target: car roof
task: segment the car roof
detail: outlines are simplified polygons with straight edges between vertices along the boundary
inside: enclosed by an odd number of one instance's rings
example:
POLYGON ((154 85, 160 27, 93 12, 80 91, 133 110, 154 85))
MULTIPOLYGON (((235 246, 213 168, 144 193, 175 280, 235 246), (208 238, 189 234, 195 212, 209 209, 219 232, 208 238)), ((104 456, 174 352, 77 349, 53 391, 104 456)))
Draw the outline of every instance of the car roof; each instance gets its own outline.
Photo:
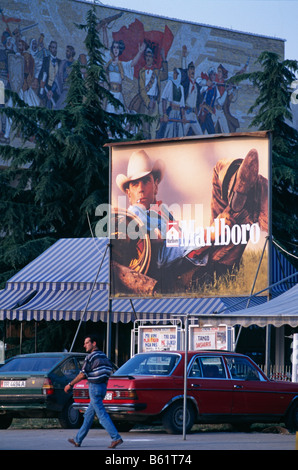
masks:
MULTIPOLYGON (((199 355, 204 355, 208 354, 217 355, 227 355, 240 356, 244 356, 243 354, 232 351, 224 350, 220 350, 207 349, 203 350, 191 350, 187 351, 188 356, 199 355)), ((176 351, 171 350, 165 351, 167 350, 161 350, 163 351, 158 351, 142 352, 137 355, 147 354, 150 355, 150 354, 154 355, 155 354, 179 354, 183 356, 185 355, 185 351, 183 350, 174 350, 176 351)))
POLYGON ((38 357, 63 357, 67 357, 78 356, 85 357, 86 353, 66 352, 39 352, 41 353, 36 353, 22 354, 10 357, 9 359, 21 358, 38 357))

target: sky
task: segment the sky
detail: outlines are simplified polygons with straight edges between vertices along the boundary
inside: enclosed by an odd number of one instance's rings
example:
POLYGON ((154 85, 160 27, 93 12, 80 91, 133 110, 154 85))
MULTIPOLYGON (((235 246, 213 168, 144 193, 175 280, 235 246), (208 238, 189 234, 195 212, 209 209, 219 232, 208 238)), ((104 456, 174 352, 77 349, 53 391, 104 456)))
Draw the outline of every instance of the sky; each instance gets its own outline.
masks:
POLYGON ((145 0, 103 0, 99 1, 95 0, 95 3, 102 3, 103 5, 123 8, 151 14, 163 16, 173 19, 178 19, 213 26, 217 26, 244 32, 285 39, 285 58, 288 59, 298 60, 298 43, 297 39, 298 23, 298 0, 145 0))

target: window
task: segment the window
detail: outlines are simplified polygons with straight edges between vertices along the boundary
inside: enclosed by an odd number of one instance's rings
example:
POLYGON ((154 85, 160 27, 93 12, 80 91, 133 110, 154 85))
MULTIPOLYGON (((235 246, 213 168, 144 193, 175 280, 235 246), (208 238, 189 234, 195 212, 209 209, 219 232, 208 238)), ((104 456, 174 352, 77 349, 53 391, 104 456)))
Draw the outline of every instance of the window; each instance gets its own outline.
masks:
POLYGON ((189 376, 192 377, 197 378, 201 378, 202 376, 202 374, 200 360, 197 358, 194 362, 191 369, 189 376))
POLYGON ((17 357, 10 360, 5 364, 1 368, 1 372, 5 371, 6 372, 17 372, 15 371, 24 372, 39 372, 37 371, 44 372, 48 371, 62 358, 56 357, 17 357))
POLYGON ((194 362, 191 368, 189 376, 195 378, 226 378, 226 375, 222 359, 221 357, 213 357, 197 357, 194 362))
POLYGON ((261 380, 261 377, 258 371, 246 358, 240 357, 234 357, 226 357, 226 359, 231 375, 233 379, 246 380, 261 380))
POLYGON ((180 356, 176 354, 172 354, 160 353, 153 354, 149 353, 150 354, 143 354, 137 355, 132 358, 128 361, 115 372, 114 376, 119 375, 169 375, 173 370, 180 358, 180 356))
POLYGON ((61 367, 61 371, 63 375, 64 375, 70 380, 75 377, 78 373, 77 364, 74 358, 70 358, 72 359, 68 359, 61 367))
POLYGON ((85 357, 76 357, 76 358, 78 365, 78 369, 81 370, 83 366, 85 359, 85 357))

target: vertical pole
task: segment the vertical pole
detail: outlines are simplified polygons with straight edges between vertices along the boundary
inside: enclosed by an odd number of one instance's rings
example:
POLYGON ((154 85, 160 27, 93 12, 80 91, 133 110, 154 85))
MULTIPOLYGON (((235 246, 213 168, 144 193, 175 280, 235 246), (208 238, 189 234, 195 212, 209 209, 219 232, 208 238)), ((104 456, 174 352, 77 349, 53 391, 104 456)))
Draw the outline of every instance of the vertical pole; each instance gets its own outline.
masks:
MULTIPOLYGON (((253 283, 248 300, 246 306, 247 309, 248 307, 250 302, 251 296, 252 298, 253 293, 257 278, 260 268, 264 255, 266 247, 268 241, 268 237, 266 237, 262 252, 257 269, 253 283)), ((239 337, 243 327, 241 324, 237 335, 237 337, 234 345, 234 349, 232 350, 236 351, 237 344, 238 344, 239 337)))
POLYGON ((185 318, 185 353, 184 374, 184 386, 183 407, 183 440, 186 440, 186 422, 187 402, 187 376, 188 356, 188 313, 185 318))
POLYGON ((117 322, 116 325, 115 343, 115 363, 118 367, 119 363, 119 322, 117 322))
POLYGON ((111 332, 112 334, 111 329, 112 325, 111 324, 112 304, 112 300, 110 298, 109 301, 108 313, 107 322, 107 327, 106 352, 107 357, 111 358, 111 332))
POLYGON ((23 353, 22 352, 22 344, 23 328, 23 323, 21 320, 20 327, 20 337, 19 350, 19 354, 23 353))
MULTIPOLYGON (((268 206, 268 216, 269 214, 268 223, 268 271, 269 275, 268 277, 269 285, 268 296, 268 300, 272 299, 271 298, 271 289, 273 277, 272 268, 272 136, 270 132, 269 137, 269 149, 268 147, 269 158, 268 179, 269 183, 268 206)), ((266 344, 265 367, 265 373, 268 374, 270 373, 270 367, 271 363, 270 359, 271 343, 271 325, 267 323, 266 330, 266 344)))
POLYGON ((265 373, 268 377, 270 373, 270 366, 271 362, 270 359, 271 341, 271 325, 269 324, 267 324, 266 329, 266 345, 265 364, 265 373))
POLYGON ((106 253, 109 247, 109 244, 107 244, 100 264, 97 271, 96 276, 93 282, 92 287, 89 294, 84 311, 82 315, 74 338, 69 352, 72 352, 78 333, 80 329, 81 325, 86 313, 88 305, 97 281, 98 276, 102 266, 106 253))
POLYGON ((293 344, 292 359, 292 382, 298 382, 298 333, 294 333, 296 334, 293 334, 293 341, 292 346, 293 344))

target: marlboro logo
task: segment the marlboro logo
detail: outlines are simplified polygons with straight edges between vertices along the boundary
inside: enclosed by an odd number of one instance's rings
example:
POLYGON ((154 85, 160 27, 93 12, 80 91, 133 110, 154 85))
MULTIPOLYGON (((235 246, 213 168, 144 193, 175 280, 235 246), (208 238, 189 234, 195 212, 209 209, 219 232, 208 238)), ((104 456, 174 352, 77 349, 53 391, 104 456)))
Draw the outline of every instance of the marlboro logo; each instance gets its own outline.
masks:
POLYGON ((180 235, 181 237, 178 221, 172 221, 167 223, 166 242, 166 246, 169 247, 175 247, 179 246, 180 242, 180 235))
POLYGON ((260 239, 260 228, 258 223, 251 224, 234 225, 231 227, 225 223, 225 219, 221 218, 222 219, 215 219, 213 225, 208 227, 195 226, 195 221, 191 220, 190 221, 168 222, 166 238, 166 246, 169 247, 179 246, 184 247, 195 247, 199 248, 207 246, 222 246, 231 244, 236 245, 242 244, 246 245, 249 240, 254 244, 258 243, 260 239))

